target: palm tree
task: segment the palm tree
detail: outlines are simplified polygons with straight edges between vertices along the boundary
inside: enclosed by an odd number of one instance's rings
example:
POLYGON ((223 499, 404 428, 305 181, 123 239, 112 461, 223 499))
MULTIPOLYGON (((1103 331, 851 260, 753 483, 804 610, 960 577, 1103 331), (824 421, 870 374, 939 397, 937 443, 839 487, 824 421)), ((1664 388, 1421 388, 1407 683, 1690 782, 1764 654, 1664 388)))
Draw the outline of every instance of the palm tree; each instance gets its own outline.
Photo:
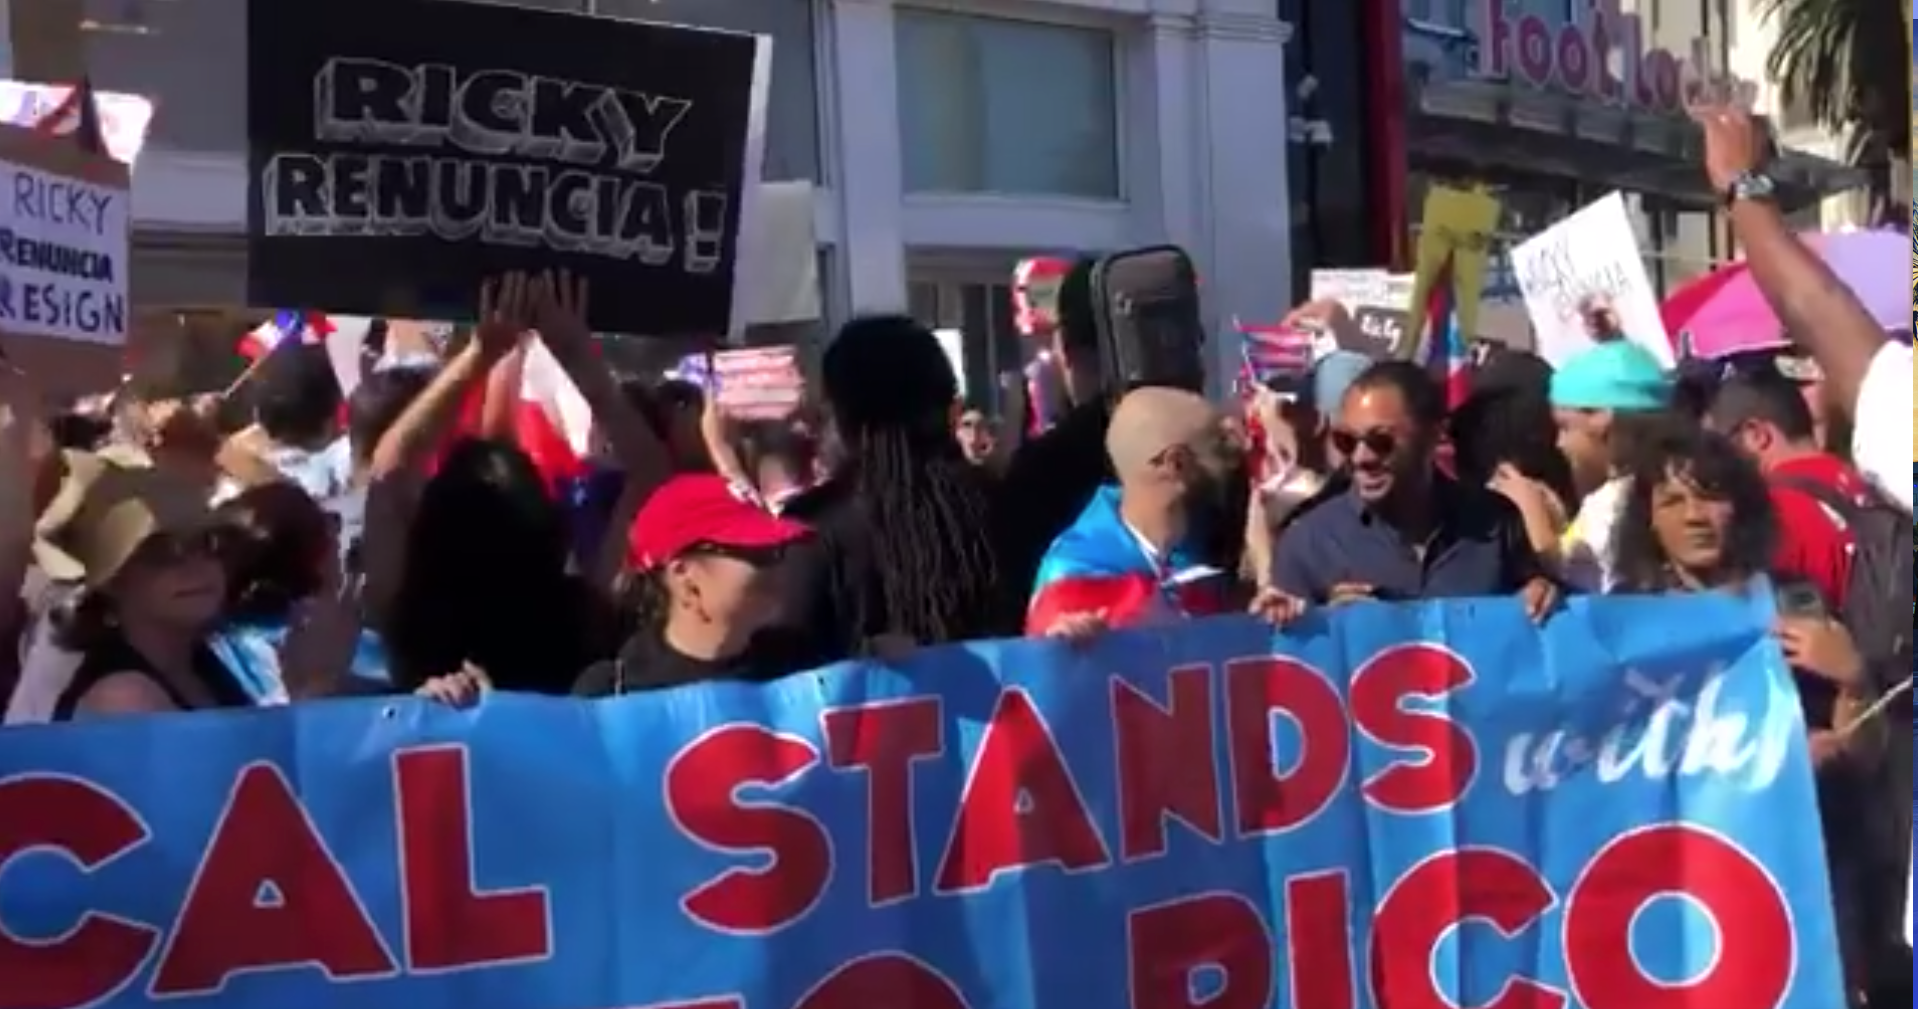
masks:
POLYGON ((1784 105, 1802 104, 1821 125, 1845 135, 1847 157, 1870 174, 1871 220, 1876 223, 1897 223, 1893 201, 1892 171, 1910 170, 1905 160, 1910 142, 1912 108, 1907 105, 1912 70, 1909 42, 1911 0, 1754 0, 1760 19, 1776 24, 1776 38, 1766 64, 1767 75, 1780 86, 1784 105))

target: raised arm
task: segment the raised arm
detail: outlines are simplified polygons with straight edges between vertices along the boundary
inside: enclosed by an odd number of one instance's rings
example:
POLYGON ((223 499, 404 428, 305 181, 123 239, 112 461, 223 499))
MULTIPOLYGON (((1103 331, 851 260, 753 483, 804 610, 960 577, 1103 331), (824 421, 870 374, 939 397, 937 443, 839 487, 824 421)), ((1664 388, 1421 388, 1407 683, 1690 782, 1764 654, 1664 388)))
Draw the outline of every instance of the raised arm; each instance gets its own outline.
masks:
POLYGON ((668 470, 666 451, 657 434, 621 392, 613 373, 596 350, 586 319, 589 295, 587 282, 562 271, 530 280, 534 325, 542 340, 586 402, 630 485, 648 491, 664 480, 668 470))

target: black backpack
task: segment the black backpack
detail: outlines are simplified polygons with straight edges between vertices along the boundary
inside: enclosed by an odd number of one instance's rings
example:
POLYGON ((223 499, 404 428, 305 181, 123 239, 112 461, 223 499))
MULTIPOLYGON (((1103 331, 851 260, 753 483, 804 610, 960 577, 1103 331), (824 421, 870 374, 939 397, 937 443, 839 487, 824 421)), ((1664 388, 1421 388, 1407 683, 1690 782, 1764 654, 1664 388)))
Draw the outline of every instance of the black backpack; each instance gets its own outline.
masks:
POLYGON ((1191 260, 1181 248, 1167 245, 1142 248, 1111 254, 1098 259, 1090 268, 1089 289, 1098 336, 1105 391, 1115 397, 1142 386, 1169 386, 1203 392, 1205 384, 1204 327, 1201 320, 1197 276, 1191 260))
MULTIPOLYGON (((1836 612, 1862 655, 1873 686, 1880 694, 1891 691, 1913 674, 1913 536, 1911 515, 1879 497, 1862 506, 1827 485, 1808 480, 1786 479, 1779 483, 1809 495, 1839 517, 1855 544, 1844 606, 1836 612)), ((1869 800, 1883 812, 1867 826, 1872 835, 1873 866, 1866 884, 1864 915, 1873 941, 1867 952, 1873 975, 1909 974, 1909 954, 1903 944, 1905 889, 1912 850, 1912 820, 1905 815, 1913 792, 1913 736, 1903 729, 1913 712, 1908 692, 1878 716, 1884 723, 1885 748, 1864 772, 1869 781, 1869 800)))
MULTIPOLYGON (((1836 515, 1855 544, 1844 606, 1836 612, 1863 655, 1877 691, 1888 691, 1913 674, 1913 544, 1911 515, 1878 497, 1861 506, 1824 483, 1801 479, 1783 479, 1780 484, 1809 495, 1836 515)), ((1908 700, 1898 710, 1911 711, 1908 700)))

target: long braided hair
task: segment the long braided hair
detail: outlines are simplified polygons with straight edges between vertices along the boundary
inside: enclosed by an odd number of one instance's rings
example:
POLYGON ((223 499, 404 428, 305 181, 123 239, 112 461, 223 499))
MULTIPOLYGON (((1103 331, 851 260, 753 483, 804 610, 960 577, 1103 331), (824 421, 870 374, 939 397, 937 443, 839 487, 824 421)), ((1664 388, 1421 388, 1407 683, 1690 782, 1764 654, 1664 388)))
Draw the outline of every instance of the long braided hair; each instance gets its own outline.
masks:
MULTIPOLYGON (((843 327, 826 352, 822 368, 823 384, 847 458, 840 475, 869 529, 886 618, 885 631, 908 634, 924 645, 987 636, 995 631, 997 564, 988 532, 988 498, 977 469, 964 462, 950 426, 950 411, 958 393, 952 368, 931 331, 906 316, 876 316, 856 320, 843 327)), ((863 607, 872 596, 855 585, 841 595, 863 607)), ((858 626, 871 630, 873 614, 861 612, 858 626)))

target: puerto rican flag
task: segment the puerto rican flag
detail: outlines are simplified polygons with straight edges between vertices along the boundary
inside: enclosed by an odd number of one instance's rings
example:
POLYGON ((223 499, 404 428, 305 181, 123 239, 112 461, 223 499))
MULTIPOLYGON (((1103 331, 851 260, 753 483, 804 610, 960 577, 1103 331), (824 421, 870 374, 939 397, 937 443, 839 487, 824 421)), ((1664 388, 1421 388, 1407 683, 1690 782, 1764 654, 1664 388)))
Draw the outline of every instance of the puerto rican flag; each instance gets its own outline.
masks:
POLYGON ((236 349, 240 355, 250 360, 259 360, 289 341, 309 345, 322 345, 335 330, 334 325, 324 314, 283 310, 242 336, 236 349))
POLYGON ((1029 601, 1025 629, 1028 636, 1043 636, 1063 616, 1098 613, 1111 628, 1161 626, 1187 619, 1227 613, 1226 573, 1201 563, 1192 545, 1183 545, 1164 558, 1155 558, 1119 516, 1119 489, 1109 486, 1100 489, 1076 521, 1051 544, 1040 565, 1029 601))
POLYGON ((1457 409, 1469 395, 1471 355, 1465 335, 1461 331, 1458 317, 1452 259, 1448 256, 1434 278, 1428 297, 1425 316, 1425 331, 1420 345, 1423 364, 1434 377, 1444 385, 1447 409, 1457 409))
POLYGON ((1242 394, 1250 394, 1252 389, 1273 378, 1302 376, 1310 371, 1313 359, 1314 337, 1310 331, 1282 325, 1246 325, 1234 318, 1234 327, 1241 336, 1241 372, 1239 378, 1242 394))
POLYGON ((45 135, 71 134, 79 148, 86 153, 103 156, 109 154, 107 139, 95 90, 90 77, 83 76, 79 82, 59 104, 40 118, 34 125, 35 131, 45 135))
POLYGON ((523 353, 518 401, 514 413, 515 436, 519 445, 530 457, 550 487, 557 488, 586 475, 593 431, 593 413, 588 403, 542 340, 529 340, 523 353))

